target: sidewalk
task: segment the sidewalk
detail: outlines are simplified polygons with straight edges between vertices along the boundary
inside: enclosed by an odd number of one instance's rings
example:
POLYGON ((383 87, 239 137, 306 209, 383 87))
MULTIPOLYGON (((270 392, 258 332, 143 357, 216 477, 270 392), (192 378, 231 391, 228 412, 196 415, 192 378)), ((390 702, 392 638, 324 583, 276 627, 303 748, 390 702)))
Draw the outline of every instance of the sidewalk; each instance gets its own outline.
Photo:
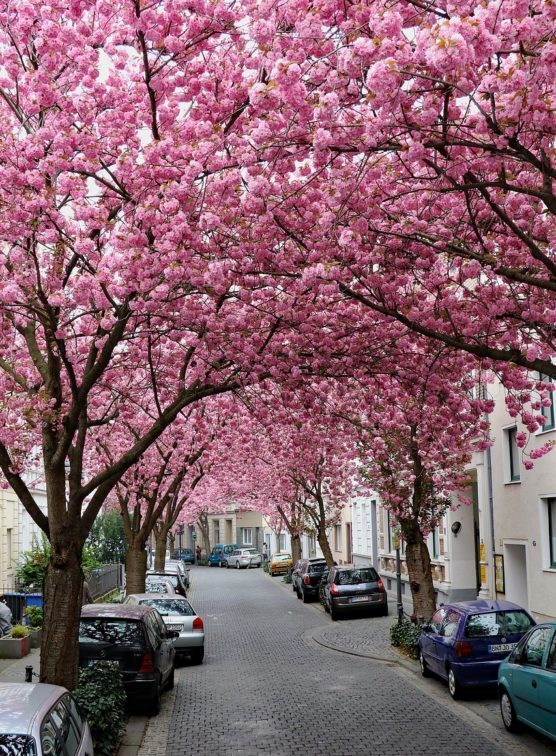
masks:
POLYGON ((25 682, 25 668, 30 665, 33 667, 33 672, 37 677, 33 677, 34 682, 38 682, 38 676, 40 668, 40 653, 39 649, 32 649, 28 655, 20 659, 0 659, 0 682, 25 682))

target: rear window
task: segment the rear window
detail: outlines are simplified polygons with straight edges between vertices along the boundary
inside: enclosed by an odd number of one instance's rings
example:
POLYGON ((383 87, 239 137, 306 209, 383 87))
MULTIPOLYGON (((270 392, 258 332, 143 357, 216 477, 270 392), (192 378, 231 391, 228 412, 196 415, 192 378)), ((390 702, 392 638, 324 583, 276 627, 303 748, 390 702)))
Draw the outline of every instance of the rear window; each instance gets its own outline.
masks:
POLYGON ((195 613, 189 603, 185 600, 181 601, 176 599, 171 598, 165 599, 154 598, 152 599, 142 599, 140 602, 141 605, 149 606, 157 610, 161 616, 176 615, 193 616, 195 613))
POLYGON ((165 581, 146 580, 145 587, 145 591, 149 593, 168 593, 168 587, 165 581))
POLYGON ((288 554, 278 554, 273 557, 273 561, 279 562, 280 561, 284 561, 291 560, 291 556, 288 554))
POLYGON ((517 610, 515 611, 495 612, 472 615, 468 616, 465 632, 465 636, 469 638, 483 638, 524 633, 533 625, 532 621, 524 611, 517 610))
POLYGON ((254 548, 250 548, 252 549, 244 549, 245 553, 252 554, 258 554, 258 551, 254 548))
POLYGON ((143 643, 143 631, 141 623, 135 620, 117 619, 91 618, 89 619, 81 619, 79 629, 79 642, 86 643, 131 644, 143 643))
POLYGON ((358 584, 375 582, 378 580, 378 576, 374 568, 361 568, 363 569, 345 570, 337 572, 334 583, 340 585, 356 585, 358 584))
POLYGON ((315 564, 309 564, 308 568, 308 572, 311 573, 322 574, 327 568, 327 567, 326 563, 317 563, 315 564))
POLYGON ((20 734, 0 734, 0 753, 3 756, 36 756, 36 747, 34 738, 28 735, 20 734))

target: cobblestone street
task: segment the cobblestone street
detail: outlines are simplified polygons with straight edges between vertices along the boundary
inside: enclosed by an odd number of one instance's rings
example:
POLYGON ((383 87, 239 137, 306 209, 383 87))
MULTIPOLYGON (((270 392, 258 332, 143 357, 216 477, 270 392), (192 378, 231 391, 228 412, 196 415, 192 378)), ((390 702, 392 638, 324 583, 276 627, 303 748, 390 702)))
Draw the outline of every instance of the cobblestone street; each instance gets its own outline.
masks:
POLYGON ((550 746, 530 734, 514 737, 476 713, 469 705, 453 702, 443 684, 421 679, 409 664, 398 664, 383 638, 394 617, 353 619, 332 624, 319 605, 303 605, 279 578, 270 578, 261 570, 238 571, 194 567, 191 601, 206 623, 206 658, 202 666, 184 666, 179 672, 174 693, 165 695, 162 717, 151 719, 140 754, 155 753, 179 756, 189 752, 198 756, 298 756, 361 756, 373 753, 383 756, 466 754, 514 755, 551 753, 550 746), (340 653, 325 646, 343 645, 350 653, 340 653), (389 662, 366 657, 385 657, 389 662))

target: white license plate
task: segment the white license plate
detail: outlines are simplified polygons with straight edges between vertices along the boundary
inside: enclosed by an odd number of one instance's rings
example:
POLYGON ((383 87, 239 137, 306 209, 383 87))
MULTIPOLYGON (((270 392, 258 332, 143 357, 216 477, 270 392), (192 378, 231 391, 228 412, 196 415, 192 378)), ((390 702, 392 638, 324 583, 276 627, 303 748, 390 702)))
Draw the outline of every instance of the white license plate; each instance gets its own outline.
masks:
POLYGON ((350 597, 348 602, 352 603, 365 602, 369 600, 369 596, 356 596, 354 597, 350 597))
POLYGON ((518 643, 504 643, 506 644, 501 644, 489 645, 489 652, 492 653, 509 652, 513 650, 518 643))
POLYGON ((170 624, 166 627, 170 630, 177 631, 182 631, 183 629, 183 624, 170 624))

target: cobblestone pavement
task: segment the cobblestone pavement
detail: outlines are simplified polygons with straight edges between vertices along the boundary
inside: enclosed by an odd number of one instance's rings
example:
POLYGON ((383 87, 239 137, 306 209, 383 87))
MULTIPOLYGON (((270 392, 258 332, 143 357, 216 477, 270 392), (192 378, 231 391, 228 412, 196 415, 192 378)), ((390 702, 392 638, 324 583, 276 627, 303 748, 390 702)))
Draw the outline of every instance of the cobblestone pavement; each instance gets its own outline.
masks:
MULTIPOLYGON (((386 623, 378 618, 341 621, 332 638, 331 622, 318 605, 303 605, 279 578, 270 578, 260 570, 239 571, 195 568, 191 601, 206 623, 206 653, 204 665, 182 667, 173 701, 164 696, 165 716, 151 719, 139 756, 146 756, 156 743, 159 754, 166 742, 166 756, 216 756, 356 756, 463 755, 522 756, 548 754, 554 751, 529 736, 512 737, 465 706, 451 700, 444 686, 420 678, 405 666, 333 651, 316 644, 312 637, 349 643, 349 626, 379 624, 384 633, 386 623)), ((360 630, 358 648, 377 648, 373 633, 360 630)))
POLYGON ((389 631, 394 621, 392 616, 386 617, 382 617, 346 619, 332 624, 331 620, 327 626, 319 628, 312 633, 313 639, 319 643, 330 648, 385 661, 399 660, 399 656, 393 649, 389 641, 389 631))

